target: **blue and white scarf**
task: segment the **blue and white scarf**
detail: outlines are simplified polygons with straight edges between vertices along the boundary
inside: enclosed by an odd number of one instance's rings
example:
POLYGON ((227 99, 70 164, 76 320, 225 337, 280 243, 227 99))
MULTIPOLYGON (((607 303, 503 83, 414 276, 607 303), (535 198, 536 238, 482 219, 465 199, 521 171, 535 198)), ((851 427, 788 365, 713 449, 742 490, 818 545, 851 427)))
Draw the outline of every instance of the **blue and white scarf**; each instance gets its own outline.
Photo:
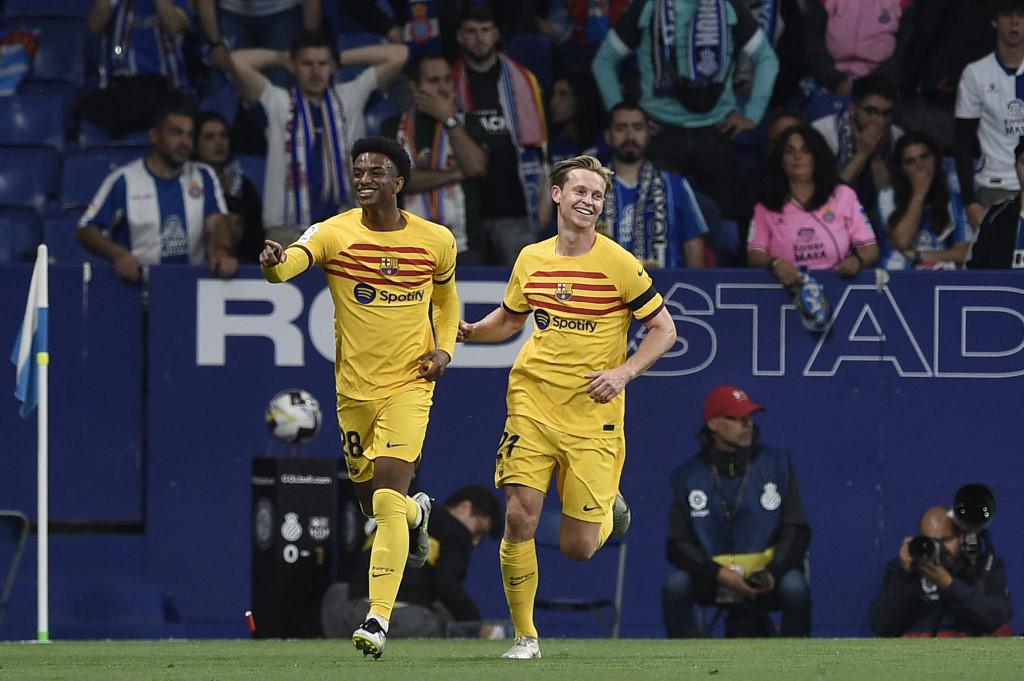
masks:
POLYGON ((625 215, 629 207, 618 198, 618 183, 614 183, 613 189, 606 197, 604 210, 606 229, 609 235, 627 250, 631 251, 637 260, 650 266, 667 267, 668 222, 666 206, 667 180, 666 174, 658 171, 650 161, 645 161, 639 173, 637 201, 634 205, 631 224, 619 225, 619 210, 625 215))
MULTIPOLYGON (((292 115, 288 125, 289 138, 287 147, 290 156, 285 220, 283 224, 307 224, 311 222, 309 187, 309 161, 314 151, 315 143, 314 125, 310 108, 310 104, 298 88, 291 90, 291 103, 292 115)), ((320 105, 324 131, 321 147, 323 175, 320 199, 340 207, 349 202, 347 178, 350 174, 347 157, 343 150, 343 143, 345 139, 346 120, 342 103, 332 88, 327 88, 320 105)))
MULTIPOLYGON (((698 0, 695 11, 690 21, 688 39, 689 51, 686 77, 699 87, 722 81, 728 70, 726 30, 727 26, 725 0, 698 0)), ((677 22, 675 0, 655 0, 654 17, 652 23, 652 40, 655 89, 660 96, 673 96, 675 83, 679 73, 677 50, 677 22)))

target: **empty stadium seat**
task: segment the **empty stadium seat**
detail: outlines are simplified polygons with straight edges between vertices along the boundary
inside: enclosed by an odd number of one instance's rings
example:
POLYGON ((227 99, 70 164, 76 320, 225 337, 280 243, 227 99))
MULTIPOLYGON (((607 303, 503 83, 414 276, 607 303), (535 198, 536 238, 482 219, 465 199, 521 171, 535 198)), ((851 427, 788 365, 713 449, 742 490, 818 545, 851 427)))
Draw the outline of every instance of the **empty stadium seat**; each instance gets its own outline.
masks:
POLYGON ((131 147, 96 147, 84 151, 79 154, 65 157, 62 169, 61 194, 61 207, 66 209, 86 206, 92 199, 107 175, 117 167, 131 162, 144 155, 146 151, 131 147))
POLYGON ((5 207, 0 209, 0 263, 31 262, 35 259, 35 251, 42 238, 43 229, 41 220, 38 213, 32 208, 5 207))
POLYGON ((9 19, 28 17, 62 17, 86 19, 93 3, 92 0, 6 0, 4 11, 9 19))
POLYGON ((31 207, 42 213, 48 201, 57 197, 60 177, 60 158, 56 150, 48 147, 0 147, 0 205, 31 207))
POLYGON ((0 145, 44 145, 52 147, 56 150, 63 151, 65 142, 64 127, 64 104, 60 97, 48 95, 19 95, 0 97, 0 145))
POLYGON ((16 23, 19 27, 39 32, 39 44, 34 58, 30 78, 71 82, 78 86, 82 86, 85 80, 85 60, 87 34, 85 22, 80 19, 37 17, 19 19, 16 23))
POLYGON ((18 88, 18 94, 51 97, 57 99, 61 102, 65 132, 73 127, 74 106, 79 96, 79 88, 75 84, 64 81, 26 79, 18 88))
POLYGON ((82 148, 105 147, 133 147, 145 149, 149 147, 148 131, 138 131, 117 139, 112 138, 108 132, 86 121, 82 121, 80 125, 78 141, 82 148))
POLYGON ((43 223, 43 242, 47 244, 51 262, 62 265, 75 265, 86 261, 93 262, 103 262, 90 254, 77 242, 76 237, 81 210, 69 210, 59 216, 45 219, 43 223))

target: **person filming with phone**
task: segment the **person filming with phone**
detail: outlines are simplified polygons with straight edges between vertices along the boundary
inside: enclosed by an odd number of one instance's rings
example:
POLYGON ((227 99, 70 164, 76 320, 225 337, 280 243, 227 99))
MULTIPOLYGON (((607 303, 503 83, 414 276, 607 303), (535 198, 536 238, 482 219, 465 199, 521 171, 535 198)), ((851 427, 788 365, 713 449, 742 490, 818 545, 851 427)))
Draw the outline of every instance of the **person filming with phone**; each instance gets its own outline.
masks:
POLYGON ((878 636, 929 637, 957 637, 991 635, 1013 635, 1008 623, 1012 616, 1012 607, 1007 587, 1004 563, 996 554, 987 528, 995 513, 995 501, 989 488, 979 484, 969 484, 957 491, 952 508, 937 506, 929 508, 921 517, 918 537, 904 537, 897 557, 886 566, 881 586, 871 605, 869 616, 870 627, 878 636))
POLYGON ((736 386, 718 385, 705 399, 704 424, 697 436, 701 451, 673 472, 667 558, 678 569, 663 585, 663 613, 668 638, 707 636, 714 627, 698 626, 692 605, 713 606, 726 615, 725 637, 770 637, 777 632, 769 613, 782 611, 780 636, 809 637, 811 625, 811 599, 805 564, 811 534, 789 452, 762 445, 752 416, 763 408, 736 386))

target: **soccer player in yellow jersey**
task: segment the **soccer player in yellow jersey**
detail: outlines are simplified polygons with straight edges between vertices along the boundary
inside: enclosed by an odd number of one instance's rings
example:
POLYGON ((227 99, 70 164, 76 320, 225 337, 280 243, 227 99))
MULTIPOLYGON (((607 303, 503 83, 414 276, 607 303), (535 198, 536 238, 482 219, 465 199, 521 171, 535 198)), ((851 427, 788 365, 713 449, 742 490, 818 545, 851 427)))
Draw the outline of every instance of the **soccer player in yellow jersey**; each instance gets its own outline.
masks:
POLYGON ((406 564, 422 567, 429 549, 428 526, 431 499, 423 493, 408 497, 410 483, 420 459, 435 383, 451 360, 457 332, 459 305, 454 278, 457 245, 451 230, 398 209, 397 196, 409 179, 411 160, 395 140, 377 137, 357 140, 352 149, 352 189, 361 206, 311 226, 297 241, 286 248, 267 240, 259 261, 269 282, 283 282, 317 265, 324 270, 335 308, 337 410, 346 462, 364 514, 374 517, 377 527, 369 572, 370 608, 365 622, 353 633, 353 642, 364 654, 379 657, 384 650, 389 620, 406 564))
POLYGON ((557 163, 551 172, 551 196, 557 207, 557 236, 521 249, 501 306, 476 323, 459 322, 459 341, 500 342, 521 330, 529 314, 534 314, 535 330, 522 349, 509 375, 507 418, 498 449, 495 484, 505 489, 507 500, 505 533, 499 550, 503 583, 516 633, 515 645, 502 657, 517 659, 540 658, 538 634, 532 618, 539 574, 534 538, 552 473, 558 467, 557 485, 563 506, 559 540, 563 553, 575 560, 588 560, 613 532, 613 510, 629 513, 617 491, 625 455, 624 423, 624 387, 672 347, 676 339, 675 325, 652 281, 640 263, 614 241, 595 232, 612 173, 591 156, 580 156, 557 163), (627 359, 627 336, 632 317, 644 324, 648 332, 636 351, 627 359))

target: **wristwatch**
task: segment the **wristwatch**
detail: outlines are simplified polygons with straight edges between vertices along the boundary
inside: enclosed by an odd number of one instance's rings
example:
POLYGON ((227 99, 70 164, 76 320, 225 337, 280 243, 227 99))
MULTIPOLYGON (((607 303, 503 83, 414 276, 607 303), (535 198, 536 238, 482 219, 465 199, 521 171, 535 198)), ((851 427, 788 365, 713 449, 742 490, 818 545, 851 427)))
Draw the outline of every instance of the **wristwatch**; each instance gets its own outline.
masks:
POLYGON ((462 119, 457 115, 450 115, 444 119, 443 124, 444 127, 449 130, 453 129, 462 125, 462 119))

